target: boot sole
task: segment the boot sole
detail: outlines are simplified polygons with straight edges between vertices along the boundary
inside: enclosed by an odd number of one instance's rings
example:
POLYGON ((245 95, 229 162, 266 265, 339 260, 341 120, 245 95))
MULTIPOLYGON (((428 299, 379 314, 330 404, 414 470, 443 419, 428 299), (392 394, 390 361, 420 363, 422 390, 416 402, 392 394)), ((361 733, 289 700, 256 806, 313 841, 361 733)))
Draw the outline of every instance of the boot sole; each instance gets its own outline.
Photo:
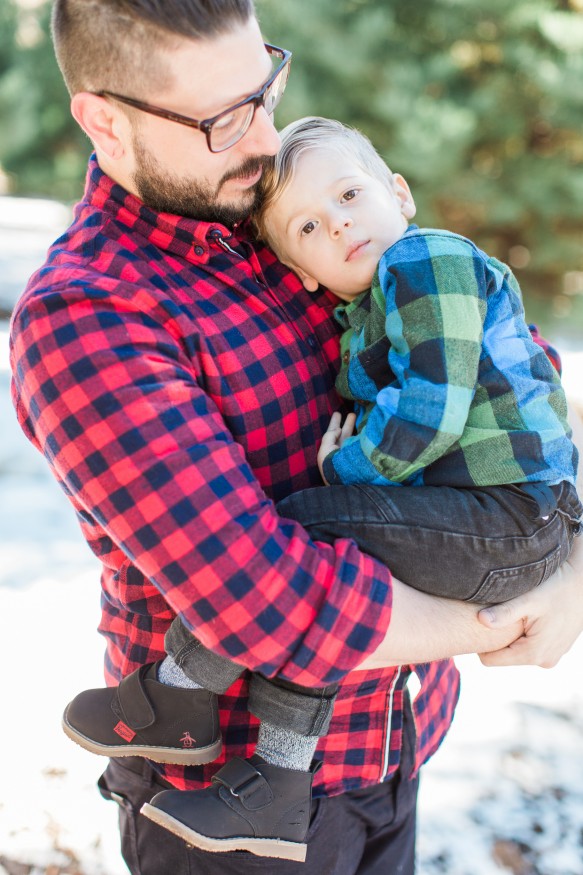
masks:
POLYGON ((206 747, 188 750, 142 745, 127 744, 120 746, 100 744, 80 733, 63 718, 62 723, 62 729, 71 740, 86 750, 92 753, 109 757, 118 757, 141 756, 159 763, 186 765, 200 765, 212 762, 220 755, 222 748, 222 742, 221 737, 206 747))
POLYGON ((273 838, 234 837, 226 839, 220 839, 207 836, 198 833, 162 810, 155 807, 148 803, 144 803, 141 808, 141 813, 154 822, 182 839, 188 844, 209 852, 247 851, 258 856, 285 859, 301 862, 305 862, 307 849, 307 845, 273 838))

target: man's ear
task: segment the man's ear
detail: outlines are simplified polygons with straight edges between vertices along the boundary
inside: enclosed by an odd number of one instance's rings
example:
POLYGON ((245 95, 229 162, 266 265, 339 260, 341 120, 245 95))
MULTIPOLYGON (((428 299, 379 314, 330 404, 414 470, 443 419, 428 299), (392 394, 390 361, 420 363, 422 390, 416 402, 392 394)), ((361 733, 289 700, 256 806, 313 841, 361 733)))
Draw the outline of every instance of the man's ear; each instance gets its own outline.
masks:
POLYGON ((90 139, 96 148, 111 159, 116 160, 122 158, 125 152, 125 143, 124 130, 129 126, 129 120, 113 105, 107 99, 88 92, 79 92, 72 97, 71 104, 71 111, 74 118, 90 139))
POLYGON ((409 186, 404 177, 397 173, 393 174, 393 186, 395 193, 401 204, 401 213, 408 220, 414 217, 416 213, 416 206, 409 186))

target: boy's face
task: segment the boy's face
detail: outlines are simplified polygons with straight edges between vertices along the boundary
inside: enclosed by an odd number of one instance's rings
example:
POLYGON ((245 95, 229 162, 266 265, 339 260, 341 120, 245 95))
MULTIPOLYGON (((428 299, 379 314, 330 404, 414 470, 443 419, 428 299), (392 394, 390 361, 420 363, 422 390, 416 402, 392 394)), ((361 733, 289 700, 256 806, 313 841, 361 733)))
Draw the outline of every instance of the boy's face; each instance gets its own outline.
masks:
POLYGON ((369 174, 353 159, 329 148, 324 147, 311 150, 300 156, 291 182, 265 214, 275 249, 280 258, 297 272, 307 290, 315 291, 320 283, 345 301, 350 301, 370 287, 379 260, 385 250, 401 237, 415 213, 415 207, 407 182, 395 173, 392 178, 392 187, 369 174))

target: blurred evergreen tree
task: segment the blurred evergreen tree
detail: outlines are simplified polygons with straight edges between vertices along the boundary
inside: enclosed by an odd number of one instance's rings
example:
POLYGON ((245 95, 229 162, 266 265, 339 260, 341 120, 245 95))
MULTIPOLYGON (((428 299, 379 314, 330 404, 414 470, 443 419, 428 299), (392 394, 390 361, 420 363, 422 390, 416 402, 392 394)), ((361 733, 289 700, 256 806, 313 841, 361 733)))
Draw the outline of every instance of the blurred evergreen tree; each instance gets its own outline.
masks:
POLYGON ((16 48, 17 12, 16 7, 13 2, 0 2, 0 76, 3 76, 15 62, 16 48))
MULTIPOLYGON (((292 77, 277 117, 280 125, 307 113, 331 116, 353 124, 368 134, 391 167, 403 173, 414 188, 420 224, 445 226, 469 236, 515 268, 524 287, 549 295, 578 291, 583 273, 583 0, 436 0, 255 0, 265 37, 294 50, 292 77)), ((0 164, 11 179, 15 193, 27 194, 46 193, 69 201, 79 196, 90 146, 69 115, 67 94, 54 59, 48 33, 49 3, 21 6, 14 0, 0 0, 0 164)))
POLYGON ((68 95, 55 60, 49 32, 50 4, 45 2, 36 7, 21 5, 13 0, 0 0, 0 156, 0 166, 8 178, 9 190, 17 194, 44 195, 71 202, 79 197, 91 146, 70 115, 68 95))
POLYGON ((284 123, 305 114, 333 115, 367 132, 389 165, 407 177, 417 200, 419 224, 445 226, 471 237, 516 269, 524 286, 548 294, 562 293, 566 271, 572 292, 581 284, 583 263, 583 0, 484 0, 294 0, 258 0, 261 22, 265 37, 294 51, 293 73, 277 121, 284 123))

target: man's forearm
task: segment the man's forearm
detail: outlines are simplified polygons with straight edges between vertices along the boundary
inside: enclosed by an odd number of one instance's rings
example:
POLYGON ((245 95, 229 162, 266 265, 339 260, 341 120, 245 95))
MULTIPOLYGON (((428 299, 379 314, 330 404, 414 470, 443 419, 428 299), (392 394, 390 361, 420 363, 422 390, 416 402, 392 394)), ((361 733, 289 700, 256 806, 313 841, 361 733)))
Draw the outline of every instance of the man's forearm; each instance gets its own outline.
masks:
POLYGON ((359 668, 368 669, 410 663, 422 663, 446 658, 466 653, 482 653, 503 648, 523 633, 522 622, 517 622, 512 626, 496 630, 487 629, 477 620, 478 606, 459 601, 431 596, 416 590, 393 578, 393 608, 389 629, 382 643, 373 654, 366 658, 359 668))

